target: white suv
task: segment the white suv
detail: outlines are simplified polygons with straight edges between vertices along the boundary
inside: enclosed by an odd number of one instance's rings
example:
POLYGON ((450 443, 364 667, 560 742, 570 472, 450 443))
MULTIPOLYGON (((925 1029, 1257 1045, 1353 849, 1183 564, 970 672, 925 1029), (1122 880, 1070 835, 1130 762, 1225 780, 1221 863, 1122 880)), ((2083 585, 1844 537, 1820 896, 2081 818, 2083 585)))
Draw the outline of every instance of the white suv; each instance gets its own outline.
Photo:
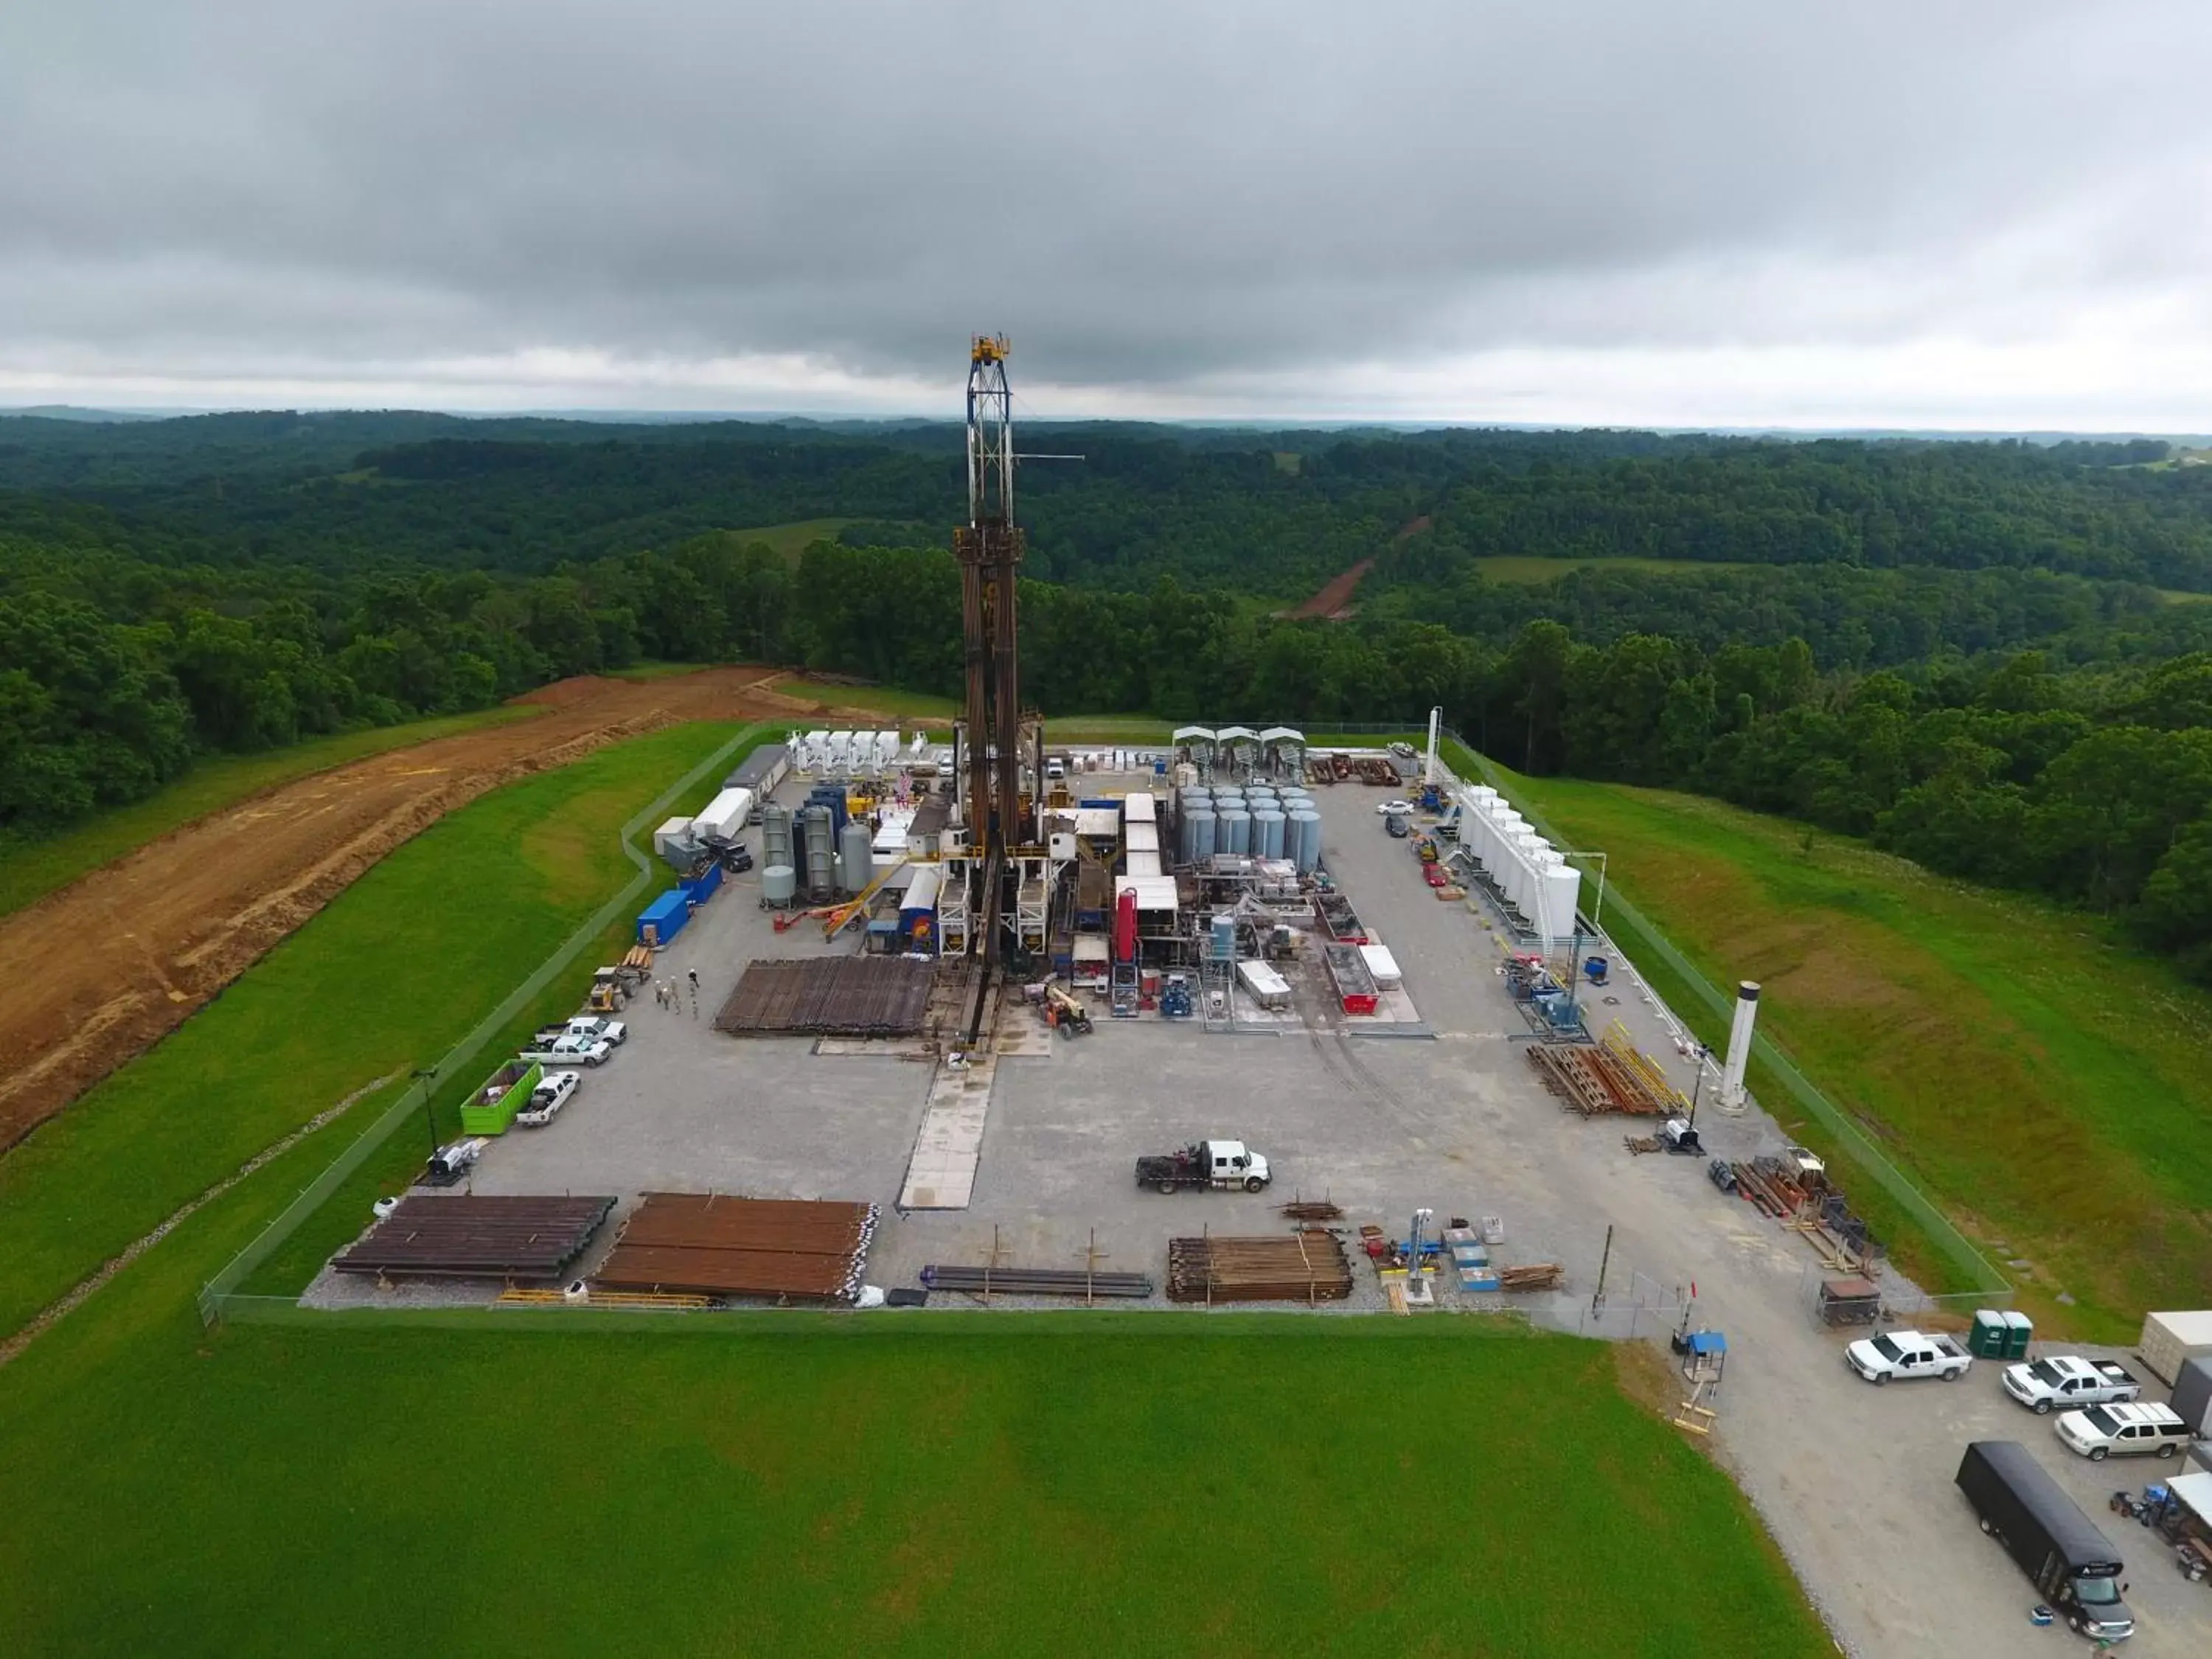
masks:
POLYGON ((2073 1451, 2100 1462, 2112 1455, 2148 1455, 2171 1457, 2189 1445, 2193 1437, 2187 1423, 2167 1405, 2120 1403, 2067 1412, 2057 1418, 2056 1431, 2062 1441, 2073 1451))

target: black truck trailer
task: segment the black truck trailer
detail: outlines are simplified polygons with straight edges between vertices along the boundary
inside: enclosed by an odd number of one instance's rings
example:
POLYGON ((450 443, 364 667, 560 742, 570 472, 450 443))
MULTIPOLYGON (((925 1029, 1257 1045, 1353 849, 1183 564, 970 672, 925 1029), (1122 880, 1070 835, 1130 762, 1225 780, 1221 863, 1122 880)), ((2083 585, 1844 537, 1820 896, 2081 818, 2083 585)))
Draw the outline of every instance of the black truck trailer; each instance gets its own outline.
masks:
POLYGON ((2106 1642, 2124 1639, 2134 1633, 2134 1620, 2124 1602, 2122 1558, 2095 1525, 2021 1443, 2009 1441, 1978 1441, 1968 1444, 1954 1480, 1976 1510, 1983 1531, 1998 1539, 2033 1584, 2075 1632, 2106 1642))

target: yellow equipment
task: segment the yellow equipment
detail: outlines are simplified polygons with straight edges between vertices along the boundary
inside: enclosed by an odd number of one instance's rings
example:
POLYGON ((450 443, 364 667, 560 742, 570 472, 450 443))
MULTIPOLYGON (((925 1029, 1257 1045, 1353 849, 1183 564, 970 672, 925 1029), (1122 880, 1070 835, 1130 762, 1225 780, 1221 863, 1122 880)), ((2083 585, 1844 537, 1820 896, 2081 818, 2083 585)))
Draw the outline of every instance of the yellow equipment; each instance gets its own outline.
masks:
POLYGON ((907 859, 901 858, 884 868, 859 895, 845 903, 830 908, 825 915, 824 938, 833 939, 856 918, 865 914, 869 902, 891 877, 907 863, 907 859))
POLYGON ((1006 336, 975 335, 972 337, 971 362, 976 363, 990 363, 1002 361, 1010 352, 1010 343, 1006 336))

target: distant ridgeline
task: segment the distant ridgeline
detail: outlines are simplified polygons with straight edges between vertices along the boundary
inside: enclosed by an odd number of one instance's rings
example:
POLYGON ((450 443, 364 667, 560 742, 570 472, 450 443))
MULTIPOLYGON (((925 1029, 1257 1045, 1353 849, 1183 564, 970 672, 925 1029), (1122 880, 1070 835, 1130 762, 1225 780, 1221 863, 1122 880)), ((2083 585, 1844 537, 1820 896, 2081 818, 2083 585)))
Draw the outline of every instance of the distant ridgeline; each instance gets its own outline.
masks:
MULTIPOLYGON (((2052 891, 2115 913, 2199 968, 2212 935, 2212 606, 2172 601, 2212 590, 2212 469, 2169 464, 2161 443, 1793 442, 1613 432, 1288 433, 1102 425, 1052 428, 1049 447, 1085 459, 1025 470, 1024 694, 1047 711, 1419 721, 1432 704, 1510 765, 1697 788, 1879 840, 1936 868, 2052 891), (1367 559, 1348 621, 1303 623, 1279 614, 1367 559), (1555 581, 1492 581, 1480 559, 1559 559, 1555 581)), ((482 421, 409 414, 225 416, 120 423, 0 419, 0 830, 27 835, 149 793, 208 750, 259 749, 348 726, 479 707, 556 678, 649 659, 780 661, 957 695, 961 667, 957 577, 944 543, 964 509, 957 427, 482 421), (793 558, 738 529, 819 520, 845 526, 793 558)))

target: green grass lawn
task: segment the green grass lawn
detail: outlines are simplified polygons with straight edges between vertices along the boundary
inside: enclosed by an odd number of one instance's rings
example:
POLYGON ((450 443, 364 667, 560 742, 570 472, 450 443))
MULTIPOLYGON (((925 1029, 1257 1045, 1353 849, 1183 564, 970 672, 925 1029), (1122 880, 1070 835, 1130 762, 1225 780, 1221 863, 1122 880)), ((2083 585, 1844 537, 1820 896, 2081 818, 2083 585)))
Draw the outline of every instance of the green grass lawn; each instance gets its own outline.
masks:
MULTIPOLYGON (((1516 786, 1577 846, 1608 854, 1609 878, 1716 983, 1762 982, 1761 1024, 1830 1097, 1850 1110, 1993 1258, 2033 1264, 2003 1270, 2022 1287, 2023 1304, 2045 1322, 2102 1341, 2131 1339, 2147 1308, 2206 1306, 2212 1294, 2212 995, 2180 983, 2163 963, 2118 945, 2094 920, 2033 900, 1952 882, 1849 840, 1818 835, 1807 852, 1802 826, 1689 795, 1549 779, 1516 786)), ((1713 1018, 1692 1018, 1707 1042, 1725 1042, 1713 1018)))
POLYGON ((38 841, 0 842, 0 915, 20 909, 98 867, 186 824, 280 784, 370 756, 489 725, 532 717, 541 711, 532 708, 504 706, 457 716, 344 733, 257 755, 216 757, 201 762, 188 775, 144 801, 106 813, 58 836, 38 841))
POLYGON ((1611 1350, 1474 1321, 1128 1315, 775 1316, 721 1333, 428 1326, 234 1327, 207 1336, 140 1299, 106 1316, 146 1319, 125 1342, 60 1332, 0 1377, 0 1460, 11 1474, 0 1527, 0 1588, 15 1653, 630 1652, 1549 1656, 1803 1656, 1829 1650, 1768 1541, 1725 1475, 1617 1389, 1611 1350), (1545 1432, 1523 1432, 1519 1406, 1544 1401, 1545 1432), (1660 1547, 1695 1571, 1635 1570, 1660 1547))
POLYGON ((1522 584, 1538 584, 1555 580, 1575 569, 1626 569, 1679 574, 1751 568, 1742 564, 1693 560, 1630 556, 1565 560, 1532 556, 1477 556, 1472 562, 1485 578, 1492 581, 1522 584))
MULTIPOLYGON (((391 1100, 412 1067, 428 1065, 455 1042, 634 872, 616 843, 618 826, 738 728, 698 722, 610 746, 570 766, 494 791, 400 847, 171 1036, 0 1158, 0 1334, 11 1331, 107 1258, 254 1154, 376 1078, 397 1071, 402 1079, 356 1107, 344 1121, 358 1125, 391 1100)), ((585 963, 562 998, 580 1000, 592 964, 585 963)))

